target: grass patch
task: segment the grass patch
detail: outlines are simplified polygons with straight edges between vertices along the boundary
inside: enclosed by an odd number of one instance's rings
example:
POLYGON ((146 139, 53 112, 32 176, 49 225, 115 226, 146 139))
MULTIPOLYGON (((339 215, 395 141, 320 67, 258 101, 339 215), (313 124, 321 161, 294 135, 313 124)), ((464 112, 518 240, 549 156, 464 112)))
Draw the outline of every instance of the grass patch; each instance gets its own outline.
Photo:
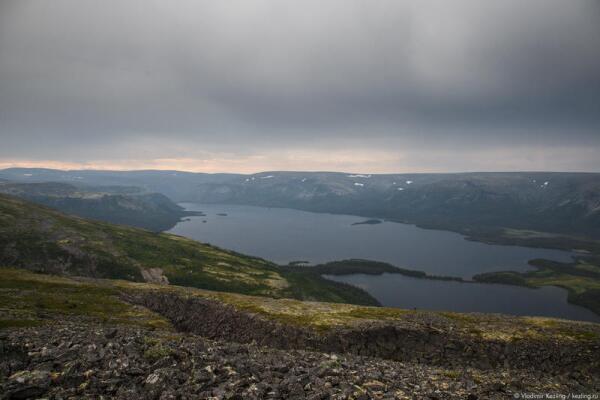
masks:
POLYGON ((525 319, 531 324, 538 327, 552 331, 554 335, 560 336, 575 340, 582 340, 586 341, 591 340, 596 340, 600 339, 600 334, 596 331, 583 329, 580 325, 577 330, 572 326, 561 321, 547 318, 535 317, 525 319))
POLYGON ((112 324, 126 324, 157 329, 158 336, 150 336, 145 342, 148 360, 161 359, 165 354, 165 341, 173 331, 168 321, 144 308, 125 303, 117 296, 122 292, 166 291, 184 297, 197 297, 219 301, 232 306, 241 311, 253 313, 278 322, 300 326, 323 332, 335 327, 351 327, 359 324, 381 321, 409 329, 435 330, 441 334, 463 335, 481 340, 505 341, 526 340, 600 340, 599 324, 571 322, 546 318, 526 318, 444 312, 429 312, 322 302, 309 302, 290 299, 280 299, 190 288, 124 281, 81 279, 77 280, 9 268, 0 268, 0 328, 20 327, 59 322, 67 318, 75 318, 84 321, 112 324))
POLYGON ((447 370, 443 372, 443 375, 451 379, 458 379, 461 375, 462 377, 462 372, 457 370, 447 370))
POLYGON ((450 320, 461 323, 466 324, 470 324, 475 323, 477 322, 477 318, 471 315, 452 312, 440 312, 439 314, 450 320))
POLYGON ((14 328, 33 327, 41 325, 41 323, 39 320, 25 319, 0 319, 0 329, 9 328, 14 328))
POLYGON ((360 319, 373 320, 393 320, 398 319, 404 316, 413 312, 414 311, 409 310, 393 308, 385 308, 363 307, 358 307, 348 310, 350 311, 343 312, 338 315, 345 317, 360 319))
POLYGON ((70 279, 7 268, 0 268, 0 327, 33 326, 69 317, 114 324, 133 324, 155 329, 169 329, 170 325, 167 320, 145 309, 128 304, 119 299, 117 289, 109 285, 100 285, 96 283, 75 281, 70 279))
POLYGON ((170 349, 160 344, 156 344, 146 350, 145 350, 143 354, 146 359, 151 362, 155 362, 161 359, 170 355, 171 353, 170 349))
POLYGON ((332 281, 324 278, 317 272, 310 271, 309 267, 286 267, 282 268, 281 275, 289 282, 289 286, 281 291, 281 297, 287 297, 300 300, 313 301, 323 301, 335 303, 345 303, 372 306, 380 306, 379 302, 367 292, 357 287, 344 283, 332 281))

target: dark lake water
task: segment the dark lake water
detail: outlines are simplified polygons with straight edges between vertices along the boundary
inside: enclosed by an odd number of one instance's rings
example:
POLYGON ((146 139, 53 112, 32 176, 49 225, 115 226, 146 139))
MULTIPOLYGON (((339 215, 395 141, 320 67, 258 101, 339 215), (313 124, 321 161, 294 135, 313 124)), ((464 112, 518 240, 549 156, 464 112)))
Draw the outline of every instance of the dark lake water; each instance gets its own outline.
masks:
POLYGON ((343 276, 325 276, 329 279, 354 285, 364 289, 377 299, 384 305, 393 307, 466 312, 479 312, 534 316, 544 316, 600 322, 600 317, 585 308, 567 303, 567 292, 563 289, 551 286, 534 289, 504 285, 436 281, 413 278, 395 274, 384 274, 380 276, 372 276, 361 274, 343 276))
MULTIPOLYGON (((571 253, 564 251, 484 244, 465 240, 463 236, 451 232, 421 229, 412 225, 390 222, 372 225, 351 225, 367 218, 355 216, 314 213, 288 209, 246 206, 184 203, 185 209, 205 212, 206 216, 191 217, 188 221, 182 221, 169 232, 248 254, 262 257, 281 264, 300 260, 315 263, 352 258, 361 258, 388 262, 399 267, 425 271, 430 274, 469 278, 478 273, 502 270, 528 271, 527 261, 534 258, 544 258, 561 261, 571 260, 571 253)), ((566 303, 566 291, 556 288, 529 289, 503 285, 463 284, 454 282, 423 280, 396 275, 368 276, 359 274, 334 278, 364 288, 384 305, 411 308, 465 311, 498 312, 522 315, 539 315, 600 321, 599 317, 586 309, 566 303)))

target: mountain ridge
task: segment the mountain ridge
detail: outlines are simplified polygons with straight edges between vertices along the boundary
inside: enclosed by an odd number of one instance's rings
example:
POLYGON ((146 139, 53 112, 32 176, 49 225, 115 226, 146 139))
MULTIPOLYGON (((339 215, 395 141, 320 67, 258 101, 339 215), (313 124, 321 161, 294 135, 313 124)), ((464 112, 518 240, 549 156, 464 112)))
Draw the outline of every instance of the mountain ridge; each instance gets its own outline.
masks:
POLYGON ((141 188, 126 186, 89 186, 79 187, 70 183, 54 182, 26 183, 5 181, 0 183, 0 193, 12 195, 74 215, 106 222, 128 225, 156 231, 162 231, 170 229, 185 216, 196 215, 198 213, 185 211, 182 207, 174 203, 165 195, 158 193, 145 193, 141 188))
POLYGON ((254 174, 215 174, 163 171, 141 171, 125 172, 103 171, 69 171, 22 169, 0 170, 0 178, 28 181, 60 180, 67 181, 77 180, 90 184, 139 186, 145 190, 163 193, 177 202, 222 203, 294 208, 308 211, 358 215, 417 224, 421 226, 455 231, 466 234, 487 235, 506 228, 531 230, 594 238, 600 238, 600 173, 548 172, 498 172, 383 174, 360 174, 329 172, 266 172, 254 174))

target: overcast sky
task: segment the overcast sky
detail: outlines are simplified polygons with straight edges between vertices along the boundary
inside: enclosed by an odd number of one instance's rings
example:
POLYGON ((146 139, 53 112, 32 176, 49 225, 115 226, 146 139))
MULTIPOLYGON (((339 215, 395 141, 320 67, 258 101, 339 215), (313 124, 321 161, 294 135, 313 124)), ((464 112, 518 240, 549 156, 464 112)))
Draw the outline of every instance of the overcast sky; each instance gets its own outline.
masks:
POLYGON ((543 170, 600 171, 600 1, 558 0, 436 0, 270 0, 159 1, 149 0, 0 0, 0 167, 19 165, 71 168, 163 168, 213 172, 253 172, 265 170, 336 170, 363 172, 514 170, 543 170))

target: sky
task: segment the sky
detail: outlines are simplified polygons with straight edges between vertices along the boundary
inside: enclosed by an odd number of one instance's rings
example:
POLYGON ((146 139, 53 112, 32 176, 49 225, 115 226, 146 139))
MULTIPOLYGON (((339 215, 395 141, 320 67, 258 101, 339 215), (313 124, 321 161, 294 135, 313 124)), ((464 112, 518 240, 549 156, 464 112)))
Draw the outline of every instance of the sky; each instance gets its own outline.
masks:
POLYGON ((372 173, 539 170, 600 172, 600 2, 596 0, 453 0, 239 0, 217 1, 187 0, 0 0, 0 167, 31 166, 69 169, 174 169, 205 172, 255 172, 271 170, 322 170, 372 173))

